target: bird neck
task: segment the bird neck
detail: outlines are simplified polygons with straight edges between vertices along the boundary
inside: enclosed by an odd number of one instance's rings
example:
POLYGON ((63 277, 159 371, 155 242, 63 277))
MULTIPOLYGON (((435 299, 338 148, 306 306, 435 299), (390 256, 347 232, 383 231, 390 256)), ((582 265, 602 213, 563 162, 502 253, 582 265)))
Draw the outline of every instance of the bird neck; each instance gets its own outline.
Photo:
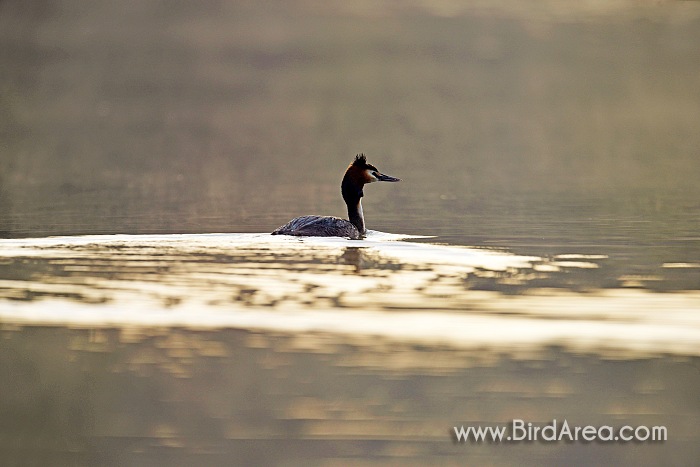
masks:
POLYGON ((354 182, 347 172, 341 184, 341 192, 344 200, 347 206, 349 220, 358 230, 361 235, 364 235, 366 231, 361 201, 363 194, 363 186, 354 182))
POLYGON ((366 233, 363 212, 361 202, 359 198, 355 204, 347 203, 346 200, 347 205, 349 220, 358 230, 361 235, 363 235, 366 233))

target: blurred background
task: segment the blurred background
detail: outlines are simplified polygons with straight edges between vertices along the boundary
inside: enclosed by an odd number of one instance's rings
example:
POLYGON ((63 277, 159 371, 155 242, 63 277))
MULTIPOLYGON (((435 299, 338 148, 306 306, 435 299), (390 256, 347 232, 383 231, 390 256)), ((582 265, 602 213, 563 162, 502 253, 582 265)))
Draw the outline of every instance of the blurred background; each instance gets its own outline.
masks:
POLYGON ((630 235, 651 243, 676 232, 697 232, 700 131, 700 7, 694 2, 510 2, 339 2, 156 1, 88 2, 64 0, 24 2, 0 1, 0 107, 1 163, 0 231, 10 237, 98 233, 267 232, 299 214, 345 215, 338 185, 344 168, 361 151, 383 171, 405 179, 404 184, 368 189, 364 205, 370 229, 439 235, 449 242, 557 243, 596 238, 602 243, 630 235))
MULTIPOLYGON (((583 352, 556 343, 523 354, 493 326, 491 347, 472 349, 381 340, 372 335, 300 334, 278 331, 122 326, 42 326, 30 312, 51 312, 67 317, 143 306, 157 312, 222 313, 324 310, 343 314, 348 323, 362 322, 365 311, 396 312, 390 305, 412 296, 416 301, 401 312, 472 314, 503 320, 533 315, 536 323, 612 325, 639 324, 634 312, 653 296, 645 312, 664 326, 693 333, 700 283, 700 2, 627 0, 603 1, 328 1, 0 0, 0 238, 0 312, 27 311, 20 322, 0 319, 0 443, 3 465, 358 465, 412 464, 550 465, 595 463, 691 465, 698 457, 700 362, 686 341, 654 353, 617 354, 594 343, 583 352), (363 202, 368 228, 385 232, 434 236, 424 242, 537 255, 550 270, 528 267, 470 272, 346 248, 341 256, 322 248, 288 249, 261 242, 253 246, 182 244, 160 247, 136 238, 107 246, 16 244, 9 239, 63 235, 269 232, 293 217, 306 214, 346 215, 338 186, 346 166, 362 151, 377 168, 404 181, 367 186, 363 202), (450 438, 453 424, 496 424, 516 417, 542 423, 568 416, 570 424, 669 425, 668 444, 458 445, 450 438), (371 295, 336 292, 354 280, 375 286, 371 295), (418 284, 404 297, 395 289, 418 284), (517 301, 530 293, 544 301, 517 301), (539 305, 551 307, 543 319, 539 305)), ((644 340, 631 326, 618 339, 644 340)), ((473 253, 454 248, 458 260, 473 253)))

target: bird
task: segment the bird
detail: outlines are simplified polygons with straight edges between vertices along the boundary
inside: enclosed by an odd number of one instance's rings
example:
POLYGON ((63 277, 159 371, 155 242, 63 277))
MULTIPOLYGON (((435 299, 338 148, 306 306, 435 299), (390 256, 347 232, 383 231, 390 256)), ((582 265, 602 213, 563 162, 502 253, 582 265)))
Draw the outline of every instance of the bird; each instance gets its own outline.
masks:
POLYGON ((349 221, 338 217, 311 215, 297 217, 273 231, 272 235, 306 236, 327 237, 343 237, 353 239, 362 239, 366 234, 366 230, 361 201, 365 184, 378 181, 391 182, 400 182, 399 178, 380 173, 376 167, 368 163, 364 154, 358 154, 346 170, 341 183, 341 193, 347 207, 349 221))

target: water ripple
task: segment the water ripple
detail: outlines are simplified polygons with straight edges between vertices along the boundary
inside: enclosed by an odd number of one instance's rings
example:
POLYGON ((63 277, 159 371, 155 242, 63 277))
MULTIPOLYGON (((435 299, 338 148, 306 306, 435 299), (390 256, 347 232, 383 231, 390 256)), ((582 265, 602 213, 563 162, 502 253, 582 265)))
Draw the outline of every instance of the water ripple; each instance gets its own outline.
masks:
POLYGON ((552 258, 518 255, 503 251, 421 243, 416 239, 372 231, 366 240, 355 241, 338 238, 298 238, 260 234, 119 235, 10 240, 0 241, 0 319, 7 324, 64 324, 86 326, 172 326, 257 329, 289 333, 328 333, 346 337, 369 336, 401 342, 447 345, 463 348, 487 347, 512 352, 554 344, 587 351, 644 354, 674 353, 698 355, 700 350, 700 292, 655 293, 631 283, 633 279, 640 283, 649 279, 620 273, 620 286, 609 288, 596 287, 607 258, 603 255, 562 254, 552 258))

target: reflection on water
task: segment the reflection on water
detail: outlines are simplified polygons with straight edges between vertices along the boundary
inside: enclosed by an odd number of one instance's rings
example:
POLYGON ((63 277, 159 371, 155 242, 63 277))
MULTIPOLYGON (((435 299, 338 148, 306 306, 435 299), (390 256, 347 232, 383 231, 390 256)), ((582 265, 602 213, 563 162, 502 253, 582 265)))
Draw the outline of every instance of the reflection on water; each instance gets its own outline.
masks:
MULTIPOLYGON (((505 351, 549 344, 560 344, 596 352, 604 350, 668 352, 696 355, 700 348, 700 293, 688 291, 662 294, 651 293, 642 287, 647 278, 624 274, 617 279, 618 289, 593 288, 605 274, 605 255, 562 254, 550 259, 533 256, 521 256, 499 251, 399 241, 395 235, 373 232, 363 242, 339 239, 276 237, 266 234, 232 234, 72 237, 3 241, 0 248, 4 272, 0 292, 6 301, 1 315, 16 322, 98 324, 182 325, 200 327, 232 327, 287 332, 318 331, 357 336, 374 335, 401 341, 490 348, 505 351)), ((693 270, 691 263, 682 268, 666 267, 675 271, 693 270)))
MULTIPOLYGON (((569 253, 550 258, 517 255, 504 251, 437 245, 374 231, 364 240, 283 237, 266 234, 119 235, 0 241, 0 360, 3 419, 11 423, 0 431, 0 443, 7 458, 73 465, 193 464, 226 465, 309 464, 343 465, 359 461, 461 464, 465 460, 506 464, 527 460, 529 464, 585 462, 644 463, 648 461, 686 463, 699 455, 694 429, 700 420, 700 405, 696 390, 700 381, 700 295, 697 291, 651 292, 621 276, 615 288, 599 289, 600 275, 607 275, 605 255, 569 253), (506 423, 514 418, 543 423, 555 418, 579 424, 667 426, 670 434, 666 443, 635 445, 568 444, 466 445, 454 443, 450 434, 453 425, 506 423)), ((667 270, 693 270, 693 264, 667 265, 667 270)))

